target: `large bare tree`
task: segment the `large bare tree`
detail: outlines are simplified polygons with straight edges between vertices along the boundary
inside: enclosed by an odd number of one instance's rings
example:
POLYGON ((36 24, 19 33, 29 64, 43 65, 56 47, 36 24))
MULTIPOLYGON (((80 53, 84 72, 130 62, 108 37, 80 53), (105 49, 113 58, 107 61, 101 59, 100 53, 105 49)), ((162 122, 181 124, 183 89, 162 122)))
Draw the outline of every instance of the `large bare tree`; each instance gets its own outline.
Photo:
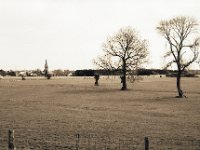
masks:
POLYGON ((177 68, 177 79, 176 84, 178 93, 177 97, 181 98, 185 96, 182 90, 181 85, 181 77, 183 73, 186 69, 188 67, 194 62, 198 59, 199 53, 199 48, 200 38, 195 36, 197 36, 198 24, 196 20, 194 18, 190 17, 186 17, 182 16, 184 17, 176 17, 169 20, 167 20, 161 21, 157 29, 162 36, 167 40, 169 50, 166 53, 165 58, 169 58, 169 63, 168 61, 167 67, 168 67, 175 63, 177 68))
POLYGON ((127 74, 131 73, 132 71, 137 69, 140 65, 146 61, 146 58, 148 54, 147 43, 147 41, 145 40, 140 39, 137 32, 131 27, 124 27, 126 28, 121 28, 117 33, 110 37, 103 43, 103 47, 104 55, 98 57, 94 62, 96 65, 103 69, 110 70, 121 70, 122 76, 122 86, 121 90, 127 90, 127 85, 126 78, 127 74))

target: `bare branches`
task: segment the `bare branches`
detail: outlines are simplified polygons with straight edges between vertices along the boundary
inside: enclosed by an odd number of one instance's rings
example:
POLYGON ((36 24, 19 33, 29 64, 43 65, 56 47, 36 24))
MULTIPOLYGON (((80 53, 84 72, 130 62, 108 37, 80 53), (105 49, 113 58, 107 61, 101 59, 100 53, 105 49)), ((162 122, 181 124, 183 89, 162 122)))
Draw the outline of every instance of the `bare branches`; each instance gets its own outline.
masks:
POLYGON ((194 43, 191 45, 189 47, 192 53, 192 56, 190 60, 186 62, 184 62, 180 65, 182 65, 182 71, 186 70, 184 69, 186 68, 191 65, 191 64, 197 60, 198 62, 199 52, 200 54, 199 48, 200 38, 196 38, 198 39, 195 39, 194 43))
POLYGON ((123 63, 124 60, 126 64, 126 68, 135 68, 136 64, 138 66, 139 63, 146 62, 143 60, 145 60, 148 54, 148 50, 147 49, 148 45, 146 40, 142 40, 138 37, 137 33, 134 29, 130 27, 125 27, 127 28, 121 28, 118 33, 111 37, 107 39, 107 40, 103 45, 104 54, 100 58, 99 56, 95 62, 94 60, 94 64, 104 69, 122 69, 123 63))
POLYGON ((102 56, 97 57, 97 59, 92 61, 94 62, 93 63, 100 68, 103 69, 111 71, 112 70, 118 69, 120 68, 122 63, 121 63, 120 59, 119 61, 115 61, 114 63, 114 60, 112 60, 110 55, 106 55, 102 56))
MULTIPOLYGON (((199 43, 199 38, 198 40, 196 39, 194 43, 187 43, 194 37, 190 35, 194 34, 193 33, 197 32, 197 28, 198 24, 196 20, 194 18, 188 17, 178 17, 165 21, 161 21, 157 29, 161 35, 163 35, 168 42, 169 43, 170 51, 167 52, 165 56, 166 57, 174 56, 173 57, 174 61, 170 61, 172 62, 176 62, 177 66, 177 67, 181 67, 180 69, 184 70, 187 67, 192 63, 197 60, 199 53, 196 51, 198 51, 199 43), (183 61, 185 55, 188 55, 188 53, 192 53, 192 59, 191 59, 187 61, 183 61), (186 49, 183 53, 183 48, 184 50, 186 47, 186 49), (195 44, 195 49, 194 47, 195 44)), ((173 64, 171 63, 170 63, 166 65, 173 64)))

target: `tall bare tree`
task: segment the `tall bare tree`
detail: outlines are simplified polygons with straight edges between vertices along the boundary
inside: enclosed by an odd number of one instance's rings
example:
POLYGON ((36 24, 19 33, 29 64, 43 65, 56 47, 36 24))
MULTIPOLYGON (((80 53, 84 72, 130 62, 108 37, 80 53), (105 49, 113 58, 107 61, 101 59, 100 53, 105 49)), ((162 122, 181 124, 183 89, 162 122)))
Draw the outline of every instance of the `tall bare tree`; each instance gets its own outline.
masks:
POLYGON ((145 40, 140 39, 137 32, 131 27, 124 27, 126 28, 121 28, 116 34, 108 38, 106 42, 103 43, 103 47, 104 55, 98 57, 94 62, 96 65, 103 69, 112 70, 121 70, 122 74, 122 86, 121 90, 127 90, 127 87, 126 76, 146 61, 146 58, 148 54, 147 43, 147 41, 145 40))
POLYGON ((194 18, 190 17, 176 17, 169 20, 167 20, 161 21, 157 29, 162 36, 167 40, 169 47, 169 49, 164 57, 169 58, 169 62, 166 67, 168 67, 175 63, 177 67, 177 79, 176 84, 178 93, 177 97, 181 98, 185 96, 181 88, 181 77, 183 73, 186 69, 188 67, 194 62, 198 59, 199 53, 199 48, 200 38, 196 36, 198 28, 198 24, 196 20, 194 18))

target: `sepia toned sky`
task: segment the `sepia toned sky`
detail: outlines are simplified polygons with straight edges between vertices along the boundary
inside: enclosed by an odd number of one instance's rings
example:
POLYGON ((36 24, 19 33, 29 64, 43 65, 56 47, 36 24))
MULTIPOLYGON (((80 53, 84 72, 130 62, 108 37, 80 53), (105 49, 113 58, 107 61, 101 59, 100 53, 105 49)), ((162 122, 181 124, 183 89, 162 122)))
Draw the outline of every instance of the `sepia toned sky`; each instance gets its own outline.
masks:
POLYGON ((85 69, 94 68, 92 61, 98 55, 102 53, 102 44, 106 39, 108 35, 112 35, 118 31, 121 27, 130 26, 134 27, 139 32, 141 36, 149 41, 149 48, 150 54, 148 68, 159 68, 163 67, 164 60, 163 57, 166 46, 165 40, 157 33, 155 29, 160 20, 182 15, 187 16, 193 16, 200 22, 200 0, 16 0, 0 0, 0 69, 10 70, 11 69, 15 70, 44 68, 45 59, 47 58, 50 70, 55 69, 68 69, 72 70, 79 69, 85 69))

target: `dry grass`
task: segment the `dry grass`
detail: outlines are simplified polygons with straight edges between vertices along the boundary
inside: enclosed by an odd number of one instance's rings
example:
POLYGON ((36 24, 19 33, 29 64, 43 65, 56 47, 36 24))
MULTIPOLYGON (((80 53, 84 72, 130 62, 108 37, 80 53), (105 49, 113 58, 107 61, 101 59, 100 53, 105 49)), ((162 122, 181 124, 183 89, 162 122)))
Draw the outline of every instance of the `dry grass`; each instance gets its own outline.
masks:
POLYGON ((62 150, 68 141, 67 135, 73 136, 76 132, 87 136, 90 134, 100 137, 110 137, 114 140, 120 137, 131 137, 138 141, 138 145, 143 144, 143 139, 146 135, 153 141, 161 139, 196 140, 200 140, 200 92, 199 88, 200 82, 200 78, 183 78, 183 88, 187 93, 188 98, 184 99, 179 99, 175 98, 176 94, 175 78, 147 78, 133 85, 131 84, 128 85, 130 90, 126 91, 120 91, 119 79, 100 79, 100 86, 94 87, 94 78, 65 78, 67 79, 39 80, 0 80, 0 147, 6 147, 7 133, 8 129, 15 129, 16 145, 21 148, 45 149, 43 146, 47 145, 46 149, 57 149, 54 147, 59 146, 62 150))

